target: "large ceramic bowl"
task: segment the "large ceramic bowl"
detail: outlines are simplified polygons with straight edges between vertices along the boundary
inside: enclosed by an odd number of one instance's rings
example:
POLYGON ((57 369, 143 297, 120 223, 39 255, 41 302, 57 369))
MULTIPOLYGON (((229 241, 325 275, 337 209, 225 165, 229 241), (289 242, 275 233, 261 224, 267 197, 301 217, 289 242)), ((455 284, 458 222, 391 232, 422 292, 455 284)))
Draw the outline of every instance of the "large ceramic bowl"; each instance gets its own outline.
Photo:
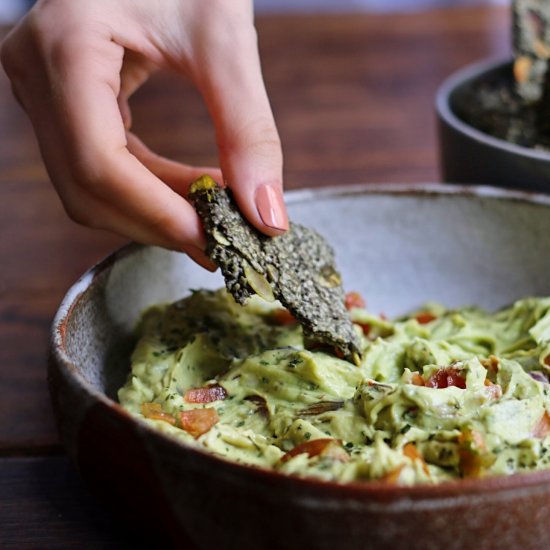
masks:
POLYGON ((519 146, 484 133, 467 123, 461 118, 460 113, 464 110, 466 102, 472 101, 472 89, 482 83, 497 81, 512 81, 512 61, 503 61, 486 60, 466 67, 451 75, 440 87, 436 95, 436 109, 438 126, 440 162, 443 180, 452 183, 476 184, 482 182, 488 184, 511 188, 550 192, 550 152, 519 146))
MULTIPOLYGON (((133 325, 143 309, 152 303, 177 299, 195 287, 217 287, 223 284, 220 275, 204 272, 184 256, 152 247, 128 246, 88 271, 69 291, 55 318, 49 376, 54 406, 64 444, 90 486, 118 509, 131 517, 136 530, 150 525, 167 536, 175 546, 186 547, 187 540, 202 548, 313 548, 532 549, 545 547, 550 539, 550 470, 538 473, 451 482, 436 486, 399 487, 375 482, 342 485, 299 478, 234 464, 168 438, 131 417, 116 403, 116 392, 128 372, 133 325)), ((432 298, 451 306, 474 303, 493 309, 526 295, 550 295, 550 197, 507 192, 490 188, 464 189, 454 186, 428 185, 420 186, 359 186, 290 193, 288 199, 291 218, 320 230, 336 248, 346 288, 362 291, 373 310, 398 315, 432 298)))

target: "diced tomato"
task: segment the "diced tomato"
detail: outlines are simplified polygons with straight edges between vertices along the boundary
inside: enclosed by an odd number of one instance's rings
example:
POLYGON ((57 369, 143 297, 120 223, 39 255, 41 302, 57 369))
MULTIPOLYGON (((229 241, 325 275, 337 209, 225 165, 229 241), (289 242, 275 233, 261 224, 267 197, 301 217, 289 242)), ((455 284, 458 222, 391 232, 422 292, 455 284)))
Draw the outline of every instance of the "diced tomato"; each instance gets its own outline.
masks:
POLYGON ((496 384, 495 384, 488 379, 486 378, 484 381, 484 385, 485 385, 487 389, 486 391, 490 394, 492 398, 497 399, 501 397, 502 395, 502 389, 500 385, 496 384))
POLYGON ((547 355, 544 359, 543 361, 546 366, 550 366, 550 355, 547 355))
POLYGON ((303 442, 295 447, 280 458, 283 463, 300 454, 306 454, 310 457, 314 457, 320 455, 334 456, 336 449, 330 449, 335 446, 340 448, 346 456, 347 460, 347 453, 342 449, 340 440, 332 438, 322 438, 303 442))
POLYGON ((420 312, 413 317, 416 319, 419 324, 427 324, 433 321, 438 318, 433 314, 432 313, 425 311, 427 312, 420 312))
POLYGON ((391 470, 383 476, 379 480, 385 483, 394 484, 398 482, 401 473, 405 466, 405 464, 402 464, 391 470))
POLYGON ((417 372, 413 372, 411 378, 411 382, 413 385, 420 386, 425 386, 425 382, 422 376, 417 372))
POLYGON ((426 386, 440 389, 454 386, 463 389, 467 388, 465 378, 460 375, 460 371, 453 367, 444 367, 435 372, 426 382, 426 386))
POLYGON ((176 425, 176 419, 171 415, 163 411, 162 410, 162 406, 158 403, 149 402, 147 403, 141 403, 141 409, 142 415, 146 418, 154 420, 160 420, 168 423, 172 425, 176 425))
POLYGON ((321 454, 321 455, 325 457, 329 457, 340 462, 347 462, 351 459, 349 455, 342 446, 340 440, 334 440, 334 442, 326 447, 321 454))
POLYGON ((228 395, 226 390, 220 384, 212 384, 207 386, 198 388, 193 388, 186 391, 184 395, 184 400, 188 403, 208 403, 225 399, 228 395))
POLYGON ((544 439, 548 435, 550 434, 550 415, 546 410, 535 426, 532 432, 533 436, 540 439, 544 439))
POLYGON ((423 470, 428 476, 429 474, 428 467, 422 455, 413 443, 407 443, 403 448, 403 454, 409 458, 414 461, 418 460, 421 462, 423 470))
POLYGON ((362 309, 366 308, 366 303, 362 296, 358 292, 352 291, 345 294, 345 305, 346 309, 350 310, 354 308, 362 308, 362 309))
POLYGON ((288 309, 283 308, 275 309, 271 315, 273 320, 275 324, 283 326, 297 324, 297 320, 291 313, 288 309))
POLYGON ((181 428, 189 433, 194 437, 197 438, 207 432, 220 420, 216 410, 213 408, 205 408, 203 409, 196 409, 180 412, 179 415, 180 424, 181 428))
POLYGON ((367 337, 368 337, 371 330, 371 325, 367 323, 354 322, 362 329, 364 335, 367 337))
POLYGON ((488 467, 494 462, 495 458, 492 454, 488 452, 483 436, 475 430, 465 429, 458 438, 459 450, 459 466, 462 473, 465 477, 479 477, 487 467, 488 467))

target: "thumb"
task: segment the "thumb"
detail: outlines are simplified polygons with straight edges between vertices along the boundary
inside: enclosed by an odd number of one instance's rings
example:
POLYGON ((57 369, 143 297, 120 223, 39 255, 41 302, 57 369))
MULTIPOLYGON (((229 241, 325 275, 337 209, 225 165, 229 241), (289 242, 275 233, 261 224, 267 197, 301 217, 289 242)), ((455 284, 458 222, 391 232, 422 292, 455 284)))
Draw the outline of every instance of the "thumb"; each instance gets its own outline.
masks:
POLYGON ((214 122, 220 157, 220 163, 226 184, 232 190, 241 212, 258 230, 275 237, 288 229, 288 219, 282 192, 282 155, 281 144, 263 81, 254 27, 251 20, 248 31, 229 35, 230 43, 226 44, 223 38, 218 37, 214 54, 210 50, 206 63, 202 64, 199 86, 214 122))

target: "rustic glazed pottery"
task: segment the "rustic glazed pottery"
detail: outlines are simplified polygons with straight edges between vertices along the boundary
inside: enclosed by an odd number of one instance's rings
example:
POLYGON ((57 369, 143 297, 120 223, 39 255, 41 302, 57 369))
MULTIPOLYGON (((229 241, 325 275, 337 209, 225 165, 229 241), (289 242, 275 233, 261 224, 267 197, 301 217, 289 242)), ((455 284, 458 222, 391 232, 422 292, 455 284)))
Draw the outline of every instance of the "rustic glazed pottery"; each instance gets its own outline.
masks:
POLYGON ((438 127, 440 163, 443 180, 452 183, 478 184, 482 183, 510 188, 550 192, 550 152, 520 146, 491 136, 478 130, 465 122, 457 115, 457 111, 464 110, 464 102, 472 100, 473 93, 468 93, 480 82, 496 80, 500 77, 504 78, 512 72, 512 65, 510 61, 493 61, 480 62, 466 67, 451 75, 441 86, 436 95, 436 107, 438 127))
MULTIPOLYGON (((152 303, 177 299, 193 288, 222 286, 221 275, 207 273, 182 255, 155 248, 132 245, 120 250, 89 271, 69 290, 54 320, 49 376, 52 398, 64 445, 90 487, 140 531, 147 529, 177 547, 264 549, 410 549, 531 549, 547 547, 550 535, 550 470, 531 474, 460 481, 434 486, 398 487, 377 482, 342 485, 292 477, 231 463, 166 437, 130 416, 116 403, 116 393, 128 372, 133 326, 141 311, 152 303)), ((550 295, 550 197, 485 188, 462 188, 442 185, 386 186, 343 187, 318 191, 303 190, 288 195, 290 218, 318 229, 334 245, 346 288, 361 291, 371 310, 395 316, 432 299, 450 306, 477 304, 494 309, 526 295, 550 295)))

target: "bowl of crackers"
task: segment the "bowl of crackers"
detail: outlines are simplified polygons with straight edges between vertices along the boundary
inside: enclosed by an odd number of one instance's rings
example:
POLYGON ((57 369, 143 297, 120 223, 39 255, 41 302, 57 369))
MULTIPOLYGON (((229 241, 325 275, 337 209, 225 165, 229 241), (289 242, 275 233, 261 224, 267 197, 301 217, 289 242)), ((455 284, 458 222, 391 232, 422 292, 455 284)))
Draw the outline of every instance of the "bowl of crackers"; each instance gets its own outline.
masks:
POLYGON ((550 13, 544 3, 516 0, 512 5, 512 43, 514 54, 513 59, 497 60, 491 59, 477 62, 454 73, 441 85, 436 95, 436 108, 439 137, 440 164, 444 181, 452 183, 477 184, 481 183, 519 189, 547 192, 550 180, 550 73, 547 68, 550 55, 550 13))

